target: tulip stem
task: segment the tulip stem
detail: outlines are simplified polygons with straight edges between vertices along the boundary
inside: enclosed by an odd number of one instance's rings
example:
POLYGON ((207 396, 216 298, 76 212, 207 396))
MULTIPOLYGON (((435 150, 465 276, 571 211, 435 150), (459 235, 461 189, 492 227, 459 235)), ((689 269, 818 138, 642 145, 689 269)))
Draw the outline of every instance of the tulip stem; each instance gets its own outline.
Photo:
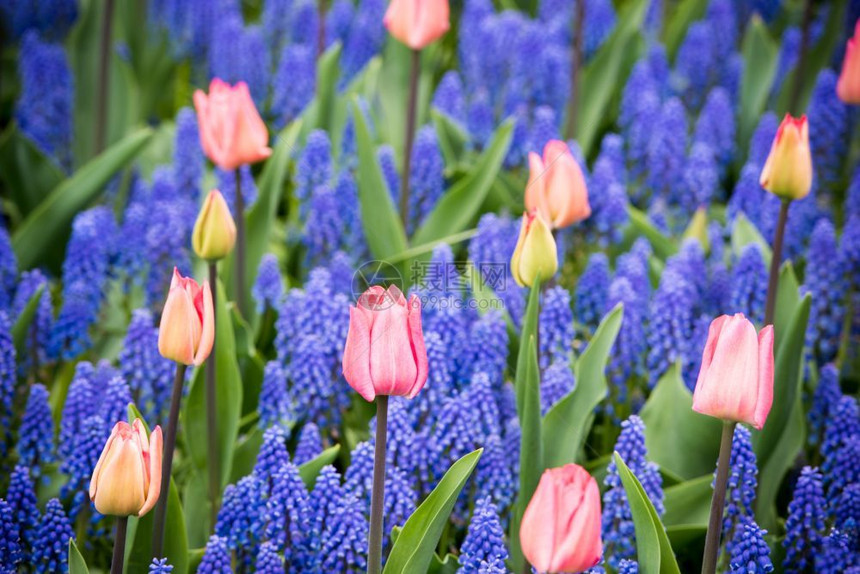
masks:
POLYGON ((376 399, 377 405, 375 451, 373 473, 370 522, 369 535, 369 550, 367 568, 367 574, 379 574, 381 570, 383 523, 384 488, 385 476, 388 404, 388 395, 379 395, 376 399))
POLYGON ((317 60, 321 57, 325 50, 325 44, 326 34, 325 30, 326 8, 326 0, 318 0, 317 4, 318 6, 318 26, 317 49, 317 60))
POLYGON ((104 150, 106 143, 107 115, 108 109, 109 81, 111 46, 114 0, 105 0, 102 22, 99 67, 95 133, 95 153, 97 154, 104 150))
POLYGON ((772 325, 775 317, 775 308, 778 285, 779 272, 783 248, 784 236, 790 204, 790 200, 783 200, 781 204, 774 240, 770 267, 764 325, 772 325))
MULTIPOLYGON (((209 476, 209 493, 211 517, 211 525, 214 529, 216 523, 218 510, 218 499, 220 488, 220 465, 217 436, 217 406, 216 383, 216 363, 215 356, 211 355, 206 362, 205 373, 206 406, 207 424, 207 441, 209 476)), ((212 290, 213 306, 214 308, 217 291, 217 261, 210 261, 208 265, 210 286, 212 290)), ((217 323, 216 326, 216 339, 217 337, 217 323)))
POLYGON ((236 298, 238 307, 241 315, 246 318, 245 279, 245 237, 244 200, 241 187, 241 176, 240 169, 236 168, 235 172, 236 194, 235 200, 237 236, 236 245, 235 269, 236 279, 236 298))
POLYGON ((702 569, 702 574, 715 574, 719 550, 727 483, 729 472, 733 437, 736 424, 734 421, 724 421, 716 476, 711 504, 708 528, 706 538, 702 569))
POLYGON ((571 93, 568 102, 567 119, 565 133, 566 139, 574 139, 577 121, 578 103, 578 98, 580 87, 580 74, 582 69, 583 57, 583 41, 585 12, 586 8, 585 4, 585 0, 576 0, 576 6, 574 12, 574 39, 570 89, 571 93))
POLYGON ((804 8, 801 32, 801 44, 797 62, 797 66, 794 73, 793 83, 790 95, 789 110, 794 114, 801 113, 799 107, 803 84, 806 74, 806 68, 811 36, 811 27, 813 19, 813 4, 812 0, 804 0, 804 8))
POLYGON ((152 547, 152 554, 154 558, 164 557, 162 552, 171 474, 177 431, 179 411, 187 366, 177 362, 175 377, 172 392, 168 423, 166 428, 162 466, 161 487, 159 499, 154 511, 152 547))
POLYGON ((420 68, 420 50, 412 50, 410 78, 409 89, 403 157, 403 167, 401 175, 399 204, 401 220, 406 231, 408 219, 411 162, 411 158, 415 132, 417 108, 418 83, 420 68))
POLYGON ((115 539, 111 567, 111 574, 122 574, 123 570, 128 518, 128 516, 116 516, 116 526, 115 539))

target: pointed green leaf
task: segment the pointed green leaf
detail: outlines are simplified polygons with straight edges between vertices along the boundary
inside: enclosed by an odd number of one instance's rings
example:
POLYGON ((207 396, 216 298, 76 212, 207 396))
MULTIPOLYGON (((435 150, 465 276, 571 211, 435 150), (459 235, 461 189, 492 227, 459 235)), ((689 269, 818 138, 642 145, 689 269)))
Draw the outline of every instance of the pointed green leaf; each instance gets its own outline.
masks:
POLYGON ((317 127, 331 132, 331 121, 340 69, 339 63, 342 51, 342 44, 338 41, 326 50, 319 59, 317 65, 317 92, 315 96, 317 107, 317 127))
POLYGON ((314 458, 299 466, 298 471, 306 487, 311 491, 322 468, 334 462, 339 454, 340 448, 340 444, 337 444, 325 450, 314 458))
POLYGON ((663 521, 667 528, 674 526, 688 526, 706 529, 708 523, 712 493, 713 472, 703 476, 674 485, 664 489, 664 500, 665 512, 663 516, 663 521))
POLYGON ((741 82, 741 105, 739 110, 738 131, 738 140, 743 148, 745 148, 766 105, 777 69, 779 50, 778 44, 771 37, 767 26, 758 15, 754 14, 748 24, 742 41, 743 67, 741 82))
POLYGON ((60 184, 25 218, 12 235, 12 243, 21 269, 28 269, 46 262, 57 264, 61 261, 63 250, 59 248, 65 241, 71 229, 71 223, 75 215, 90 204, 103 190, 114 174, 127 165, 147 144, 153 132, 150 128, 141 128, 112 146, 85 165, 60 184))
POLYGON ((678 248, 674 241, 661 233, 653 224, 645 213, 632 206, 628 206, 631 227, 637 235, 645 237, 650 243, 656 255, 664 260, 673 255, 677 252, 678 248))
POLYGON ((27 215, 66 177, 63 171, 54 161, 43 154, 29 138, 22 134, 15 124, 11 124, 0 137, 0 178, 5 183, 10 197, 22 217, 27 215))
POLYGON ((665 529, 654 507, 638 479, 630 470, 616 451, 614 458, 618 473, 625 489, 634 524, 638 554, 639 570, 642 574, 681 574, 665 529))
POLYGON ((538 335, 538 321, 540 302, 540 278, 536 277, 534 285, 530 289, 527 306, 522 321, 522 328, 520 336, 515 377, 515 388, 518 414, 521 418, 526 387, 518 383, 527 377, 528 358, 530 350, 527 342, 538 335))
POLYGON ((740 256, 744 248, 750 244, 754 244, 758 246, 766 265, 769 266, 772 255, 770 246, 752 222, 751 223, 742 211, 736 217, 732 228, 731 237, 731 243, 733 252, 736 257, 740 256))
POLYGON ((446 114, 435 108, 431 110, 431 118, 435 127, 439 144, 445 163, 446 168, 448 171, 462 161, 469 139, 467 132, 456 121, 446 114))
POLYGON ((479 449, 462 457, 452 465, 431 493, 407 520, 391 550, 384 569, 384 574, 410 574, 420 572, 427 572, 435 554, 435 550, 451 511, 463 487, 477 464, 483 449, 479 449))
POLYGON ((607 363, 623 319, 623 306, 619 304, 603 318, 594 336, 575 365, 575 375, 576 385, 572 391, 553 406, 544 418, 543 431, 544 465, 550 468, 576 461, 583 446, 594 417, 594 409, 606 395, 608 390, 605 374, 607 363))
POLYGON ((22 310, 11 329, 11 333, 16 352, 16 356, 20 359, 26 355, 28 346, 31 346, 32 341, 27 340, 27 335, 33 331, 30 328, 45 290, 45 285, 41 285, 28 301, 24 309, 22 310))
POLYGON ((89 570, 87 565, 76 544, 74 539, 70 537, 68 544, 68 570, 69 574, 89 574, 89 570))

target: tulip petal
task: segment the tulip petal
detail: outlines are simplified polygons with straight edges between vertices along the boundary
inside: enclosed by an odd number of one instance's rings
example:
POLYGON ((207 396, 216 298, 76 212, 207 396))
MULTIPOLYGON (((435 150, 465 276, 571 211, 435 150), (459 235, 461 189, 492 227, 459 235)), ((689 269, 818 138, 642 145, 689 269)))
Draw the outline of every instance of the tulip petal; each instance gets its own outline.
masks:
POLYGON ((408 322, 410 338, 413 354, 413 358, 417 367, 417 373, 415 381, 407 396, 409 398, 413 398, 419 393, 426 383, 429 371, 429 365, 423 336, 421 310, 422 312, 421 301, 417 296, 413 295, 410 299, 408 305, 408 322))
POLYGON ((144 470, 142 454, 134 441, 120 436, 112 445, 110 454, 100 472, 97 489, 93 501, 98 511, 103 514, 118 516, 125 516, 136 515, 146 499, 143 480, 144 470))
POLYGON ((558 492, 551 471, 547 470, 543 474, 539 483, 523 515, 519 535, 523 553, 529 562, 540 572, 549 572, 553 562, 554 544, 557 537, 558 499, 558 492))
POLYGON ((360 299, 358 307, 350 307, 350 322, 342 362, 342 366, 344 377, 352 388, 368 402, 373 402, 376 394, 370 369, 371 319, 372 312, 363 307, 360 299))
POLYGON ((158 500, 161 492, 163 445, 162 431, 160 426, 156 426, 150 434, 148 448, 148 463, 147 474, 149 478, 149 485, 146 496, 146 500, 136 515, 143 516, 154 507, 158 500))
POLYGON ((759 430, 763 428, 773 403, 774 371, 773 342, 774 342, 773 325, 768 325, 760 331, 758 341, 758 395, 755 408, 753 426, 759 430))
POLYGON ((417 376, 417 366, 413 358, 412 348, 409 340, 408 315, 405 306, 395 304, 383 310, 373 311, 376 315, 370 337, 370 371, 374 386, 377 394, 396 395, 407 395, 414 384, 417 376))
POLYGON ((101 454, 91 476, 89 490, 90 499, 93 500, 96 496, 99 477, 106 460, 109 456, 113 443, 119 434, 122 425, 127 425, 123 420, 115 424, 107 441, 106 442, 101 454))
POLYGON ((215 317, 214 306, 211 289, 208 281, 204 281, 202 288, 203 300, 202 331, 196 353, 194 357, 193 364, 197 366, 201 365, 211 353, 213 347, 215 334, 215 317))

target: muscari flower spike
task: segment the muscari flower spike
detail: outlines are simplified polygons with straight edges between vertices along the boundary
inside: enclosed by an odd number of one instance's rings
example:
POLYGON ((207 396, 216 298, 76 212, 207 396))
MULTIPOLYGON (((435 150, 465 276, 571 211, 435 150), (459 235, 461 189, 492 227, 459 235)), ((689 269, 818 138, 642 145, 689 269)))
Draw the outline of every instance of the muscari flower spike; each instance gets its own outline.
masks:
POLYGON ((479 572, 502 574, 507 571, 503 565, 508 558, 508 554, 504 539, 504 532, 495 505, 489 497, 484 497, 477 500, 469 525, 467 535, 463 542, 459 559, 460 567, 458 572, 462 574, 475 574, 479 572))
POLYGON ((788 509, 788 517, 786 523, 786 535, 783 541, 783 546, 787 552, 783 565, 786 573, 801 573, 814 564, 815 557, 820 551, 825 525, 825 503, 822 477, 818 469, 806 466, 803 469, 794 489, 793 497, 788 509))

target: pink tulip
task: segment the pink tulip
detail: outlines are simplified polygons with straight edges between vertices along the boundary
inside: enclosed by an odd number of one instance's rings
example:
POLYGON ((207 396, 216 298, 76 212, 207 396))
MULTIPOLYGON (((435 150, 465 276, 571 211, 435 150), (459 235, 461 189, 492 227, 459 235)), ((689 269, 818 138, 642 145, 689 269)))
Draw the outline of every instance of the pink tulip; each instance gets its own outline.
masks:
POLYGON ((421 302, 414 294, 408 301, 396 286, 391 285, 387 290, 380 286, 373 286, 361 295, 356 306, 350 308, 350 323, 342 363, 344 375, 348 383, 367 401, 373 401, 376 395, 397 395, 412 398, 424 387, 428 374, 428 361, 425 348, 421 323, 421 302))
POLYGON ((844 102, 850 104, 860 104, 860 19, 858 19, 855 25, 855 30, 853 38, 848 39, 846 46, 842 70, 837 85, 837 95, 844 102))
POLYGON ((590 217, 591 211, 588 199, 588 192, 582 171, 566 143, 558 140, 553 140, 546 144, 542 157, 533 152, 529 153, 530 176, 525 195, 525 203, 528 210, 538 210, 547 222, 555 228, 562 228, 590 217))
POLYGON ((541 573, 569 573, 582 572, 596 565, 602 556, 600 493, 596 481, 580 465, 568 464, 562 467, 545 470, 524 514, 520 528, 520 540, 523 553, 529 562, 541 573))
POLYGON ((194 92, 194 102, 197 113, 201 144, 206 155, 211 161, 224 170, 233 170, 242 165, 255 163, 269 157, 273 151, 267 146, 269 138, 267 128, 256 109, 247 86, 243 81, 232 86, 216 78, 211 81, 208 97, 201 89, 194 92))
POLYGON ((775 195, 786 200, 797 200, 806 197, 811 190, 813 173, 807 117, 794 118, 787 113, 778 129, 770 151, 760 177, 761 186, 775 195))
POLYGON ((449 0, 391 0, 383 21, 390 34, 405 45, 414 50, 420 50, 435 41, 447 32, 450 26, 449 17, 449 0))
POLYGON ((191 278, 183 278, 175 267, 174 273, 167 299, 163 311, 159 331, 158 347, 161 355, 182 364, 200 366, 210 354, 214 341, 214 307, 209 282, 204 282, 201 286, 191 278))
POLYGON ((160 426, 155 427, 148 439, 140 420, 136 418, 132 426, 123 421, 116 423, 106 443, 90 480, 89 495, 99 513, 107 515, 122 516, 142 516, 155 506, 160 494, 162 462, 162 432, 160 426))
POLYGON ((732 316, 724 315, 711 322, 693 399, 693 410, 716 418, 747 423, 760 430, 764 425, 773 402, 774 367, 773 352, 773 326, 765 326, 757 336, 755 326, 740 313, 732 316))

